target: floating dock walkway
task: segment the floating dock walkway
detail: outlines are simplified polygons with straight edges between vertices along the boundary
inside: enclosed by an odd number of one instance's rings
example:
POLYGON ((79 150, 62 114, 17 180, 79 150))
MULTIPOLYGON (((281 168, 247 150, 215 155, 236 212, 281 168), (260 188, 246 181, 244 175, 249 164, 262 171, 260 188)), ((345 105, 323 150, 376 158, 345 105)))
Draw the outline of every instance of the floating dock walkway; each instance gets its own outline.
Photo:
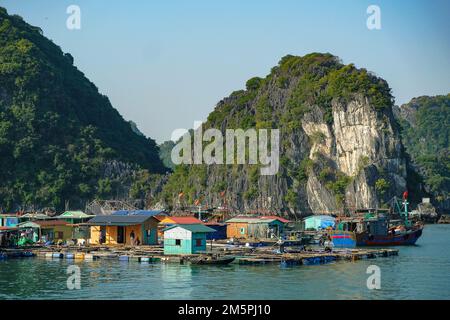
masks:
MULTIPOLYGON (((74 247, 67 247, 63 248, 55 247, 45 247, 1 250, 0 255, 4 259, 11 258, 34 257, 49 259, 62 259, 74 261, 114 260, 122 262, 156 263, 158 262, 183 264, 202 255, 164 255, 162 248, 154 246, 147 246, 145 247, 86 247, 82 248, 74 247)), ((372 259, 382 257, 398 256, 399 251, 396 249, 335 249, 331 252, 326 252, 323 250, 309 250, 303 251, 282 253, 271 250, 269 248, 253 250, 248 250, 248 248, 243 247, 239 248, 217 250, 213 253, 217 255, 224 255, 237 257, 233 263, 241 265, 252 265, 279 264, 283 266, 298 265, 311 265, 324 264, 336 261, 355 261, 363 259, 372 259)))

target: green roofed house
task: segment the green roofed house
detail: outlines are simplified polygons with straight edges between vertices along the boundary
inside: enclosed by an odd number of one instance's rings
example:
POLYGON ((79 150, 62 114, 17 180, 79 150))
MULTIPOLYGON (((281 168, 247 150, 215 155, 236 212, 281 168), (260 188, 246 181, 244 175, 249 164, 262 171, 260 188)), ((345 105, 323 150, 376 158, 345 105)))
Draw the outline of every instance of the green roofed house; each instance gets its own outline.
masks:
POLYGON ((81 211, 67 211, 65 212, 56 218, 61 219, 67 222, 72 224, 76 224, 83 223, 89 221, 92 217, 93 219, 94 215, 89 215, 81 211))
POLYGON ((213 233, 215 230, 202 224, 187 224, 185 225, 174 225, 165 229, 164 230, 164 254, 168 255, 187 254, 185 255, 198 253, 206 251, 206 237, 207 233, 213 233))

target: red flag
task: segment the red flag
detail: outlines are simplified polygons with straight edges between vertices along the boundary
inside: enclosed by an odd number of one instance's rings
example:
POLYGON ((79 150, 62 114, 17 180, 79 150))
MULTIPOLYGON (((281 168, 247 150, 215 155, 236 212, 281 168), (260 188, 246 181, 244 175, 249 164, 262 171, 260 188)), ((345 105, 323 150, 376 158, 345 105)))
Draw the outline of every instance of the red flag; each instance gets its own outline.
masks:
POLYGON ((403 194, 403 200, 407 200, 408 196, 408 191, 405 191, 403 194))

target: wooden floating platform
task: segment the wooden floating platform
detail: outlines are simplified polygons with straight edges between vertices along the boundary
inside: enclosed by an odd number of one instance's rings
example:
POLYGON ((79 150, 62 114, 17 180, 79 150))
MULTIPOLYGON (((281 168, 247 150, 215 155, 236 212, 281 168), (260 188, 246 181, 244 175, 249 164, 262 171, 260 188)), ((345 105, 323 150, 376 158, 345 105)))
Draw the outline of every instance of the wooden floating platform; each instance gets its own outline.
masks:
MULTIPOLYGON (((61 248, 55 247, 22 248, 1 250, 1 254, 6 258, 32 257, 35 256, 48 259, 64 259, 72 261, 83 261, 108 260, 126 262, 136 262, 145 264, 158 262, 182 264, 188 262, 192 259, 198 258, 202 254, 190 255, 164 255, 162 248, 153 246, 141 247, 87 247, 83 248, 73 247, 67 247, 61 248)), ((341 260, 354 261, 362 259, 370 259, 382 257, 396 256, 400 252, 396 249, 335 249, 331 252, 326 252, 322 250, 293 251, 284 253, 277 252, 271 248, 261 248, 250 250, 244 246, 230 250, 216 250, 215 253, 219 255, 223 254, 235 256, 236 260, 232 262, 241 265, 251 265, 280 264, 284 266, 293 265, 311 265, 324 264, 341 260)))
POLYGON ((17 258, 25 258, 34 257, 37 255, 30 250, 10 249, 2 249, 0 252, 0 259, 17 258))
POLYGON ((280 263, 284 265, 307 265, 324 264, 340 260, 345 260, 354 261, 362 259, 371 259, 381 257, 398 256, 398 249, 367 249, 363 250, 359 249, 343 250, 337 249, 330 252, 315 251, 310 252, 306 251, 297 253, 286 253, 276 256, 268 254, 262 255, 258 255, 256 254, 237 258, 237 263, 243 265, 253 265, 273 263, 280 263))

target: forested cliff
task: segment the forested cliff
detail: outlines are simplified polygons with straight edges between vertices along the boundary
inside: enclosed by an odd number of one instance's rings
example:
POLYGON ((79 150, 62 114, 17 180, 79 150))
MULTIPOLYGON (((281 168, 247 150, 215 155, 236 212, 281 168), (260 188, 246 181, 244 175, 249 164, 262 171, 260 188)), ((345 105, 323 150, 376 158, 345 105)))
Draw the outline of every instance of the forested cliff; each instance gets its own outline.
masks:
POLYGON ((11 210, 26 206, 46 206, 60 208, 68 201, 81 208, 83 202, 96 197, 104 198, 128 195, 128 188, 124 188, 122 176, 131 185, 134 176, 144 174, 141 169, 153 173, 162 173, 166 170, 158 155, 159 150, 155 142, 136 133, 134 129, 111 105, 107 97, 99 93, 98 88, 83 75, 73 64, 73 57, 69 54, 64 54, 58 46, 43 36, 41 30, 26 23, 21 17, 7 14, 6 9, 0 7, 0 206, 6 210, 11 210))
POLYGON ((228 128, 280 128, 280 169, 277 175, 261 177, 257 165, 179 165, 163 190, 162 198, 168 205, 176 203, 177 195, 182 191, 188 204, 201 196, 209 204, 215 206, 225 203, 240 210, 264 209, 298 215, 313 212, 333 212, 348 208, 377 207, 385 204, 395 195, 399 196, 407 187, 407 169, 397 123, 392 113, 393 99, 389 86, 386 82, 364 69, 358 69, 353 65, 343 65, 335 55, 315 53, 301 57, 285 56, 266 78, 252 78, 247 83, 246 90, 238 91, 219 102, 215 109, 209 116, 204 128, 217 128, 223 131, 228 128))

